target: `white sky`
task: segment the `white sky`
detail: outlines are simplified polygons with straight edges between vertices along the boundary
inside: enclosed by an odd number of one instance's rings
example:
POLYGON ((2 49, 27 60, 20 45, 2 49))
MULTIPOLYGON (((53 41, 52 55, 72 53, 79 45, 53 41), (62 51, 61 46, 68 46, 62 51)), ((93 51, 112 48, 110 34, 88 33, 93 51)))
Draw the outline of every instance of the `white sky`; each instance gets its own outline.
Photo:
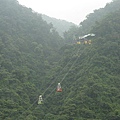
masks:
POLYGON ((93 10, 97 9, 102 8, 107 4, 105 3, 109 3, 113 1, 111 0, 17 0, 20 4, 24 5, 24 6, 32 8, 35 12, 41 13, 46 15, 52 17, 59 19, 65 20, 71 22, 72 22, 78 25, 81 21, 83 21, 88 14, 93 12, 93 10))

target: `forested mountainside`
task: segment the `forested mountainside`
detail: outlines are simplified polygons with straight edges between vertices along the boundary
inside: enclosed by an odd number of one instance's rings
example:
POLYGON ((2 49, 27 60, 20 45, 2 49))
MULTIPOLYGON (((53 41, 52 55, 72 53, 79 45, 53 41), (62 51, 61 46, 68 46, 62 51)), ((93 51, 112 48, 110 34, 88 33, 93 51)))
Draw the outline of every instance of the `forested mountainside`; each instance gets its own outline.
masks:
MULTIPOLYGON (((47 22, 43 21, 41 17, 38 13, 34 13, 32 10, 22 6, 15 0, 0 0, 0 61, 0 119, 3 120, 119 120, 120 118, 120 49, 120 9, 105 15, 101 20, 92 27, 90 32, 95 34, 95 38, 91 39, 92 44, 64 44, 64 40, 60 37, 51 24, 47 24, 47 22), (57 83, 61 83, 62 88, 62 92, 56 92, 57 83), (39 95, 42 95, 43 100, 42 104, 38 104, 39 95)), ((79 34, 79 29, 73 26, 66 34, 65 40, 70 36, 74 35, 75 31, 79 34)), ((118 1, 116 0, 110 4, 114 4, 118 1)))
POLYGON ((70 27, 74 26, 78 26, 76 25, 75 24, 71 22, 67 22, 67 21, 54 18, 52 18, 46 15, 42 14, 42 17, 48 24, 51 23, 53 24, 53 26, 59 34, 60 35, 63 37, 64 32, 69 30, 70 28, 70 27))
POLYGON ((97 25, 108 15, 115 12, 116 10, 117 12, 120 8, 120 0, 113 0, 112 2, 105 4, 107 5, 103 8, 99 8, 101 9, 94 10, 94 12, 87 15, 85 20, 81 22, 80 21, 80 25, 81 26, 77 27, 74 26, 69 29, 69 30, 64 33, 65 42, 66 40, 67 42, 68 43, 72 43, 73 41, 73 39, 75 39, 79 37, 80 36, 82 36, 88 34, 92 31, 92 28, 96 25, 97 25))
MULTIPOLYGON (((60 56, 56 57, 55 57, 59 48, 64 45, 63 44, 63 40, 58 34, 58 32, 56 32, 51 24, 47 24, 38 13, 33 12, 32 10, 22 6, 15 0, 0 0, 0 118, 1 120, 8 119, 14 120, 18 118, 20 116, 22 112, 28 108, 34 101, 36 98, 36 96, 38 100, 39 89, 44 88, 44 85, 42 88, 42 84, 45 80, 44 78, 49 68, 50 71, 50 67, 54 67, 54 62, 58 60, 60 56)), ((28 113, 30 112, 32 111, 28 111, 28 113)))
POLYGON ((82 26, 82 33, 85 32, 83 33, 88 33, 91 29, 92 26, 94 26, 94 24, 99 24, 97 22, 102 20, 106 15, 112 12, 113 13, 118 10, 120 9, 120 0, 113 0, 113 2, 109 3, 107 3, 105 7, 97 10, 94 10, 94 12, 89 14, 90 15, 85 16, 88 18, 79 24, 82 26))
MULTIPOLYGON (((50 106, 52 112, 51 113, 53 114, 48 114, 48 118, 62 120, 60 119, 67 120, 99 120, 97 119, 104 120, 119 120, 120 118, 120 92, 119 94, 120 88, 120 34, 120 10, 106 16, 106 18, 101 21, 101 23, 95 26, 92 32, 96 33, 96 37, 92 40, 92 44, 90 45, 80 45, 77 49, 75 54, 74 54, 72 58, 68 55, 71 55, 71 51, 74 51, 73 46, 69 46, 69 48, 66 48, 62 49, 64 52, 64 56, 68 56, 63 60, 62 66, 64 66, 65 61, 67 61, 66 64, 69 63, 68 67, 64 69, 63 75, 63 79, 65 74, 69 72, 62 83, 61 82, 63 89, 64 92, 60 94, 54 93, 54 96, 51 97, 48 102, 52 101, 56 98, 58 102, 56 103, 58 104, 52 103, 52 104, 56 106, 55 112, 50 106), (70 63, 68 58, 72 59, 70 63), (107 21, 109 20, 110 22, 107 21), (72 70, 71 68, 72 65, 72 70)), ((56 78, 61 80, 61 78, 56 78)))

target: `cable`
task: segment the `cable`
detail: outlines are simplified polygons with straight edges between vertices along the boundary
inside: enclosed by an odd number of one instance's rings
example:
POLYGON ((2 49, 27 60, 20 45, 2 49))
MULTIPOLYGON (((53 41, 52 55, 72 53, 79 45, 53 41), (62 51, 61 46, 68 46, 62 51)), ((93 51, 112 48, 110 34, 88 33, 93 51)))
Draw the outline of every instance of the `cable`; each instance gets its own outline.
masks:
MULTIPOLYGON (((76 62, 77 62, 78 58, 78 55, 76 59, 77 60, 75 60, 70 68, 63 78, 60 82, 61 84, 63 81, 71 70, 76 62)), ((78 54, 78 53, 80 49, 77 51, 77 56, 78 54)))
MULTIPOLYGON (((69 72, 72 68, 73 66, 76 62, 78 58, 78 56, 76 60, 75 60, 70 68, 63 78, 60 82, 61 82, 65 79, 69 72)), ((54 81, 48 86, 42 94, 43 96, 46 92, 51 86, 55 81, 57 77, 58 76, 56 76, 54 81)), ((37 98, 29 108, 26 108, 28 109, 24 111, 20 116, 22 115, 27 111, 38 101, 38 96, 37 98)), ((66 67, 67 67, 70 62, 71 62, 72 59, 72 57, 62 70, 59 74, 61 74, 66 67)), ((55 89, 54 88, 50 94, 48 94, 48 96, 43 100, 46 100, 52 93, 55 89)), ((77 55, 78 53, 80 49, 77 51, 77 55)), ((76 52, 72 55, 73 58, 73 56, 76 52)), ((18 116, 18 118, 19 118, 19 117, 18 116)), ((16 120, 17 120, 17 119, 16 118, 16 120)))
MULTIPOLYGON (((64 76, 60 82, 61 83, 62 83, 70 71, 73 67, 74 65, 77 61, 79 57, 80 56, 77 56, 76 60, 75 60, 68 71, 64 76)), ((51 92, 46 98, 46 99, 44 99, 45 101, 53 92, 53 90, 54 92, 56 88, 54 88, 51 92)), ((78 48, 77 55, 78 55, 80 48, 79 50, 78 48)))

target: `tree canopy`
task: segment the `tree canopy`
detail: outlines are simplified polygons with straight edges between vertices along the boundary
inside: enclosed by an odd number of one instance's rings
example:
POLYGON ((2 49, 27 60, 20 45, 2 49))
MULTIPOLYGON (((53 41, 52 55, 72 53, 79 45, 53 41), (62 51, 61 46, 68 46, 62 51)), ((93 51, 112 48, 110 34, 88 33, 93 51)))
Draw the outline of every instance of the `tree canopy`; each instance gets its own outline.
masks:
POLYGON ((95 12, 89 15, 79 28, 77 27, 72 27, 64 33, 64 39, 61 37, 51 24, 49 24, 43 20, 40 14, 36 13, 29 8, 22 6, 15 0, 0 0, 0 70, 0 119, 3 120, 119 120, 120 118, 120 48, 120 9, 117 8, 120 4, 119 0, 116 0, 106 5, 106 7, 95 12), (88 33, 95 33, 95 37, 91 39, 91 44, 76 44, 71 41, 80 35, 88 33), (57 83, 61 83, 63 92, 56 92, 57 83), (38 105, 38 100, 40 94, 43 98, 43 104, 38 105), (93 19, 94 24, 89 25, 93 19), (103 18, 102 13, 105 13, 103 18), (87 32, 88 25, 89 28, 87 32))

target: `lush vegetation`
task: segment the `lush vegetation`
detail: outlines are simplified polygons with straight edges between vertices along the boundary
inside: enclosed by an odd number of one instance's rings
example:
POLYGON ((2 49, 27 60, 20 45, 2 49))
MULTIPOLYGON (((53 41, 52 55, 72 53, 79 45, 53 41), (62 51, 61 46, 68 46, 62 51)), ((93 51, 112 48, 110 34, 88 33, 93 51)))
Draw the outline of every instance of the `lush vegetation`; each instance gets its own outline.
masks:
POLYGON ((75 23, 65 21, 65 20, 58 19, 49 17, 49 16, 42 14, 42 18, 48 23, 54 24, 53 25, 54 29, 56 29, 56 30, 59 34, 60 35, 63 37, 64 32, 69 30, 71 26, 78 26, 74 24, 75 23))
MULTIPOLYGON (((92 40, 92 44, 80 45, 72 43, 72 40, 82 34, 85 34, 87 29, 87 23, 84 22, 84 25, 79 27, 71 27, 67 33, 67 30, 64 34, 64 41, 55 30, 51 24, 47 24, 38 13, 33 12, 32 10, 22 6, 15 0, 0 0, 0 70, 0 119, 3 120, 119 120, 120 118, 120 48, 120 9, 117 9, 111 12, 108 12, 94 23, 87 32, 95 33, 96 35, 92 40), (56 92, 56 87, 58 82, 60 82, 62 86, 63 92, 56 92), (37 104, 39 95, 43 95, 43 104, 39 105, 37 104)), ((120 4, 119 0, 116 0, 106 6, 109 10, 113 4, 116 9, 120 4)), ((95 13, 89 16, 95 15, 95 18, 100 15, 95 13)), ((91 22, 92 19, 89 18, 85 21, 91 22)), ((106 10, 106 7, 102 9, 103 14, 106 10)))
POLYGON ((13 0, 0 0, 0 55, 0 108, 0 118, 1 120, 6 119, 10 119, 8 118, 14 119, 20 116, 22 112, 26 110, 34 101, 36 98, 36 96, 38 100, 39 89, 41 89, 45 87, 43 85, 47 71, 51 69, 49 68, 54 66, 54 65, 53 61, 57 61, 59 59, 59 55, 56 59, 55 57, 58 50, 63 44, 63 40, 53 28, 52 24, 47 24, 46 22, 42 20, 41 15, 38 14, 33 12, 32 10, 25 7, 19 5, 17 1, 13 0))

